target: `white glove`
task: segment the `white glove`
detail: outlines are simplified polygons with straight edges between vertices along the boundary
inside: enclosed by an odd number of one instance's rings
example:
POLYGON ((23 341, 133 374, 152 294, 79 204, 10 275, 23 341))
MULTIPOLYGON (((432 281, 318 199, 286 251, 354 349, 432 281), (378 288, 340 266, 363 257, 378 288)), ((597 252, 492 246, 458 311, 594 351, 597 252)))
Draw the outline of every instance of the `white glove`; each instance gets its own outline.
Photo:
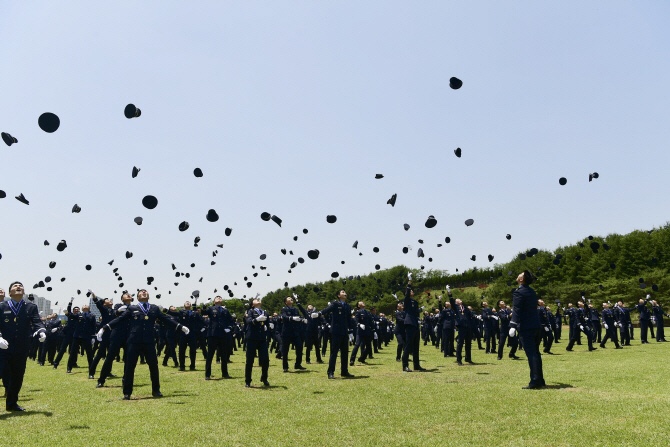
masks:
POLYGON ((207 329, 205 328, 203 328, 199 331, 202 332, 203 332, 207 329))
POLYGON ((315 319, 319 317, 319 313, 315 312, 314 311, 311 315, 311 318, 315 319))
POLYGON ((364 331, 365 329, 365 325, 363 324, 359 324, 360 329, 364 331))
POLYGON ((499 320, 499 317, 495 315, 492 315, 492 318, 496 319, 494 320, 499 320))
POLYGON ((91 339, 91 342, 92 348, 95 344, 95 339, 91 339))
POLYGON ((308 324, 308 320, 307 319, 303 319, 302 321, 304 324, 308 324))
POLYGON ((256 317, 255 321, 259 322, 263 322, 267 320, 267 316, 265 315, 261 315, 257 317, 256 317))
POLYGON ((509 337, 515 337, 517 333, 517 332, 515 328, 510 328, 509 331, 509 337))
POLYGON ((225 333, 229 333, 232 331, 228 328, 225 328, 224 331, 225 333))
POLYGON ((550 328, 546 326, 544 328, 545 332, 550 332, 550 328))
POLYGON ((127 310, 127 306, 125 305, 120 306, 117 310, 117 312, 123 313, 124 312, 127 310))
POLYGON ((274 323, 269 323, 269 325, 270 329, 274 329, 274 323))
POLYGON ((8 342, 4 338, 0 337, 0 349, 6 350, 7 348, 8 350, 8 342))
POLYGON ((580 330, 584 331, 584 326, 583 325, 579 325, 580 330))
MULTIPOLYGON (((353 343, 354 339, 353 334, 349 334, 349 342, 352 343, 353 343)), ((2 348, 5 349, 7 348, 2 348)), ((4 342, 4 339, 3 340, 4 342)))
POLYGON ((648 295, 647 293, 646 298, 648 301, 651 297, 651 295, 649 294, 648 295))
POLYGON ((604 327, 605 329, 609 329, 608 323, 607 325, 605 322, 604 327))
POLYGON ((446 290, 449 295, 451 290, 450 288, 450 285, 446 285, 446 290))
POLYGON ((184 326, 183 325, 181 329, 184 334, 187 335, 190 333, 190 329, 188 327, 184 326))
POLYGON ((97 332, 96 337, 98 341, 102 341, 102 339, 104 332, 104 328, 102 328, 97 332))
POLYGON ((40 333, 39 331, 39 342, 41 342, 41 343, 45 341, 47 336, 45 331, 41 331, 40 333))
POLYGON ((293 316, 292 319, 294 321, 300 321, 301 319, 301 317, 297 316, 293 316))
POLYGON ((378 335, 375 331, 373 334, 374 339, 376 340, 378 339, 378 335))
POLYGON ((53 328, 52 330, 51 328, 51 333, 53 333, 57 332, 58 328, 53 328))
POLYGON ((412 278, 412 272, 408 272, 408 280, 410 280, 411 282, 412 278))

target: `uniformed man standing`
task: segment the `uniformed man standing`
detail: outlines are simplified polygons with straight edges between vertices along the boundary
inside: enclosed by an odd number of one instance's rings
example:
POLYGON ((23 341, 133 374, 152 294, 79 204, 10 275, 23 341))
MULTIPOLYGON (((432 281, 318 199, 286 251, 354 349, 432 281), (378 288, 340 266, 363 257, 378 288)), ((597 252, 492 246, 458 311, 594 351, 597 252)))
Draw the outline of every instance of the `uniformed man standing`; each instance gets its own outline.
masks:
POLYGON ((372 327, 374 323, 370 312, 365 309, 365 304, 363 301, 359 301, 357 305, 358 310, 357 310, 355 315, 356 325, 355 345, 352 351, 350 359, 350 366, 354 366, 354 362, 359 348, 361 348, 361 354, 357 361, 365 363, 368 356, 371 356, 372 327))
POLYGON ((191 371, 195 371, 196 354, 198 346, 198 331, 205 326, 202 316, 193 310, 191 301, 185 301, 182 311, 174 312, 167 311, 169 314, 176 318, 179 323, 184 326, 194 330, 187 335, 183 333, 179 340, 179 359, 180 371, 185 371, 186 351, 188 347, 189 352, 190 366, 191 371))
POLYGON ((648 300, 649 302, 649 295, 647 295, 647 299, 639 299, 636 309, 639 313, 639 321, 640 325, 641 337, 640 335, 641 344, 647 344, 648 342, 647 336, 650 326, 651 314, 647 305, 648 300))
POLYGON ((397 309, 395 315, 396 324, 394 329, 394 333, 397 342, 397 346, 396 361, 400 363, 405 344, 405 329, 404 324, 405 314, 404 310, 403 303, 399 302, 397 305, 397 309))
POLYGON ((354 337, 350 332, 351 308, 346 301, 347 295, 344 290, 340 290, 338 294, 338 299, 332 302, 324 309, 320 312, 310 315, 314 318, 323 315, 330 324, 330 343, 331 347, 329 363, 327 373, 329 379, 334 379, 334 375, 338 352, 341 356, 341 376, 346 378, 353 377, 348 371, 348 346, 350 339, 354 337))
POLYGON ((90 312, 90 308, 87 304, 82 307, 83 312, 71 315, 67 324, 74 324, 73 342, 67 364, 67 373, 71 373, 74 366, 76 364, 79 353, 79 348, 82 347, 86 355, 87 361, 87 367, 89 370, 89 378, 94 378, 90 371, 90 369, 93 364, 93 355, 91 342, 95 333, 96 323, 95 317, 90 312))
POLYGON ((308 319, 306 334, 305 352, 306 364, 311 364, 310 357, 312 348, 314 348, 317 363, 323 363, 321 356, 319 340, 319 327, 322 322, 320 317, 312 318, 311 316, 314 312, 314 308, 311 304, 307 306, 308 319))
MULTIPOLYGON (((115 312, 113 308, 113 302, 109 299, 99 299, 92 291, 91 294, 92 298, 101 315, 101 325, 104 325, 110 322, 115 316, 115 312)), ((93 378, 98 364, 103 357, 107 357, 109 353, 110 337, 111 334, 106 333, 99 345, 98 350, 89 369, 89 378, 93 378)))
POLYGON ((621 346, 630 346, 630 341, 631 339, 629 329, 630 324, 631 326, 630 310, 624 306, 624 304, 620 299, 615 306, 613 313, 614 313, 615 320, 616 324, 619 328, 621 339, 621 346))
POLYGON ((444 357, 453 357, 454 353, 454 337, 455 315, 450 302, 442 303, 442 296, 438 296, 439 315, 438 320, 438 333, 442 339, 442 349, 444 357))
POLYGON ((30 345, 32 338, 38 336, 40 342, 44 342, 46 338, 46 329, 40 318, 37 306, 30 302, 24 301, 24 287, 21 282, 15 281, 8 288, 11 300, 0 302, 0 369, 5 389, 7 411, 25 411, 18 403, 18 398, 23 382, 30 345))
MULTIPOLYGON (((120 355, 121 348, 124 348, 124 358, 127 352, 127 340, 130 329, 130 321, 127 320, 113 328, 109 336, 109 346, 107 354, 103 363, 96 387, 99 388, 103 387, 105 382, 108 377, 112 376, 112 370, 114 359, 120 355)), ((117 303, 113 308, 115 317, 122 315, 133 301, 132 296, 127 292, 123 292, 121 298, 122 303, 117 303)), ((105 333, 103 340, 106 335, 105 333)))
MULTIPOLYGON (((208 343, 205 376, 206 381, 211 379, 211 368, 212 362, 217 351, 221 357, 221 374, 224 379, 230 378, 228 371, 228 364, 233 347, 234 340, 232 332, 234 321, 229 311, 222 304, 223 300, 221 296, 215 296, 213 305, 203 310, 204 314, 209 318, 209 326, 207 330, 207 339, 208 343)), ((249 349, 247 345, 247 356, 249 349)))
POLYGON ((302 365, 303 341, 301 336, 302 330, 301 326, 302 322, 301 312, 306 319, 307 313, 300 303, 296 303, 299 309, 293 308, 294 300, 290 297, 285 298, 285 305, 282 309, 281 314, 282 327, 281 338, 281 352, 284 372, 288 372, 289 368, 288 359, 288 354, 291 344, 295 346, 296 357, 294 369, 299 370, 306 370, 302 365))
POLYGON ((123 399, 129 400, 133 390, 135 370, 140 354, 143 354, 149 367, 152 386, 152 396, 157 397, 162 397, 160 390, 158 362, 157 358, 154 325, 157 319, 167 325, 181 329, 186 336, 190 332, 189 328, 176 322, 161 312, 158 306, 148 303, 149 295, 145 289, 141 289, 137 296, 139 303, 135 305, 130 305, 123 314, 101 328, 97 336, 98 340, 102 339, 104 332, 111 330, 127 321, 130 321, 130 330, 127 343, 128 350, 124 366, 123 399))
POLYGON ((458 336, 456 352, 456 363, 459 365, 463 365, 463 349, 465 346, 465 363, 473 363, 471 356, 471 347, 473 335, 472 328, 475 320, 472 315, 470 308, 463 305, 462 300, 458 299, 454 299, 449 285, 447 285, 447 291, 452 309, 454 309, 456 327, 458 331, 458 336))
POLYGON ((602 310, 603 325, 605 329, 606 335, 602 339, 600 345, 601 348, 605 348, 606 342, 611 338, 615 345, 616 349, 623 349, 619 345, 616 330, 614 312, 610 309, 610 305, 607 303, 603 303, 603 312, 602 310))
POLYGON ((548 313, 543 300, 539 299, 538 302, 538 314, 540 321, 540 325, 542 330, 543 350, 544 353, 551 354, 551 347, 553 343, 553 332, 551 326, 551 320, 548 313))
POLYGON ((265 387, 269 387, 268 376, 269 362, 267 324, 267 313, 261 309, 261 301, 255 298, 252 303, 252 308, 248 309, 245 316, 246 334, 245 332, 246 345, 245 386, 250 388, 252 380, 252 370, 255 357, 258 356, 259 361, 261 368, 261 381, 265 387))
POLYGON ((533 278, 529 271, 527 270, 518 275, 517 280, 519 287, 513 291, 513 306, 509 332, 509 336, 513 337, 518 333, 528 360, 530 371, 530 383, 523 389, 535 389, 545 387, 546 385, 543 374, 542 361, 541 355, 539 349, 539 344, 542 337, 541 332, 542 331, 538 312, 538 298, 534 290, 528 286, 533 282, 533 278))
POLYGON ((403 372, 413 372, 409 367, 409 356, 411 353, 413 360, 413 366, 415 371, 424 371, 427 369, 420 367, 420 356, 419 352, 420 348, 419 307, 418 303, 414 298, 414 292, 411 286, 411 271, 408 275, 408 283, 405 292, 405 297, 403 302, 403 306, 405 313, 405 318, 404 322, 406 335, 405 346, 402 359, 403 372))
POLYGON ((656 301, 651 301, 652 307, 652 314, 655 319, 656 327, 656 342, 666 342, 664 335, 664 316, 669 316, 663 310, 660 304, 656 301))

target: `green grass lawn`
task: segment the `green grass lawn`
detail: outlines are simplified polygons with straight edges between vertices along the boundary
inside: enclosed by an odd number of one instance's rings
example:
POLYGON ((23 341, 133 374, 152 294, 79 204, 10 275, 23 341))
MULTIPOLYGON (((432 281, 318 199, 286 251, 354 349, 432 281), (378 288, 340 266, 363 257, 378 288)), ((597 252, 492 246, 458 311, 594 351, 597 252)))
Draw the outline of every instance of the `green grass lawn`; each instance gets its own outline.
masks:
MULTIPOLYGON (((498 360, 475 349, 472 356, 477 365, 460 367, 431 346, 421 347, 422 364, 429 372, 404 374, 395 359, 395 341, 366 365, 358 364, 349 370, 358 378, 326 380, 326 365, 308 364, 308 372, 283 374, 280 361, 271 356, 270 389, 259 388, 260 368, 254 368, 254 388, 243 387, 244 352, 238 350, 229 369, 234 379, 204 381, 204 361, 198 361, 196 372, 180 372, 171 367, 160 367, 163 399, 152 399, 147 365, 139 365, 132 401, 122 401, 121 378, 108 380, 106 388, 95 389, 96 380, 88 380, 85 367, 70 374, 30 362, 19 402, 30 411, 23 413, 0 413, 1 445, 140 446, 154 445, 287 446, 463 446, 670 446, 670 343, 640 345, 638 340, 624 350, 600 349, 589 354, 585 343, 568 354, 565 341, 552 348, 557 355, 543 357, 547 390, 521 390, 529 382, 527 361, 498 360)), ((113 372, 121 377, 123 364, 115 363, 113 372)))

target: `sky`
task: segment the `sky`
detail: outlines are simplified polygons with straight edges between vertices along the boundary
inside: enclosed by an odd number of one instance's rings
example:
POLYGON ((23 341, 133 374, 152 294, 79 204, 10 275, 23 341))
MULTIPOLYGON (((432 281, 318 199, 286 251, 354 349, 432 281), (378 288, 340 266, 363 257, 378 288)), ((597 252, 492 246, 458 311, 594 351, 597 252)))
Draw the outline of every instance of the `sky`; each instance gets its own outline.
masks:
POLYGON ((237 297, 261 295, 285 286, 329 280, 334 271, 344 278, 398 265, 454 272, 506 262, 531 247, 551 250, 585 238, 661 226, 668 222, 669 156, 670 50, 669 3, 608 1, 543 2, 352 1, 324 2, 121 1, 104 4, 89 2, 0 2, 0 54, 2 58, 0 128, 20 141, 10 147, 0 143, 0 188, 8 196, 0 201, 0 288, 20 279, 30 291, 63 305, 71 296, 82 305, 86 289, 118 300, 121 291, 146 287, 148 275, 156 278, 149 290, 161 305, 180 304, 196 289, 206 298, 228 285, 237 297), (54 112, 62 122, 56 132, 46 133, 37 125, 39 115, 54 112), (129 102, 142 109, 140 118, 127 119, 122 112, 129 102), (157 196, 158 206, 150 211, 141 204, 145 195, 157 196), (264 211, 282 218, 282 226, 259 218, 264 211), (31 286, 50 275, 52 291, 31 286), (451 76, 464 81, 458 91, 448 87, 451 76), (214 224, 204 218, 211 208, 221 217, 214 224), (423 225, 430 214, 439 222, 430 230, 423 225), (21 193, 31 202, 27 206, 13 198, 21 193), (316 261, 306 256, 312 248, 320 251, 316 261), (64 252, 55 250, 60 239, 68 242, 64 252), (182 220, 191 224, 187 232, 177 229, 182 220), (327 224, 327 215, 336 215, 337 223, 327 224), (397 193, 396 206, 385 203, 397 193), (589 183, 592 171, 601 176, 589 183), (142 170, 132 179, 134 165, 142 170))

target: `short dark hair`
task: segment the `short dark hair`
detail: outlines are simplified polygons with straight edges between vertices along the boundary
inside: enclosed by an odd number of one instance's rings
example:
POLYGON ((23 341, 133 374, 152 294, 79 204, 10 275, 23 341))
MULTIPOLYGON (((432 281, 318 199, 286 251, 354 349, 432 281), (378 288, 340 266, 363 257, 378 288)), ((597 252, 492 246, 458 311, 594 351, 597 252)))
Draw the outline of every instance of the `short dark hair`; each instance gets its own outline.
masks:
POLYGON ((524 279, 524 284, 528 285, 532 284, 535 280, 535 278, 529 270, 525 270, 523 271, 524 279))
POLYGON ((15 281, 11 283, 8 289, 9 290, 11 291, 11 289, 15 284, 19 284, 23 286, 23 283, 19 281, 15 281))

